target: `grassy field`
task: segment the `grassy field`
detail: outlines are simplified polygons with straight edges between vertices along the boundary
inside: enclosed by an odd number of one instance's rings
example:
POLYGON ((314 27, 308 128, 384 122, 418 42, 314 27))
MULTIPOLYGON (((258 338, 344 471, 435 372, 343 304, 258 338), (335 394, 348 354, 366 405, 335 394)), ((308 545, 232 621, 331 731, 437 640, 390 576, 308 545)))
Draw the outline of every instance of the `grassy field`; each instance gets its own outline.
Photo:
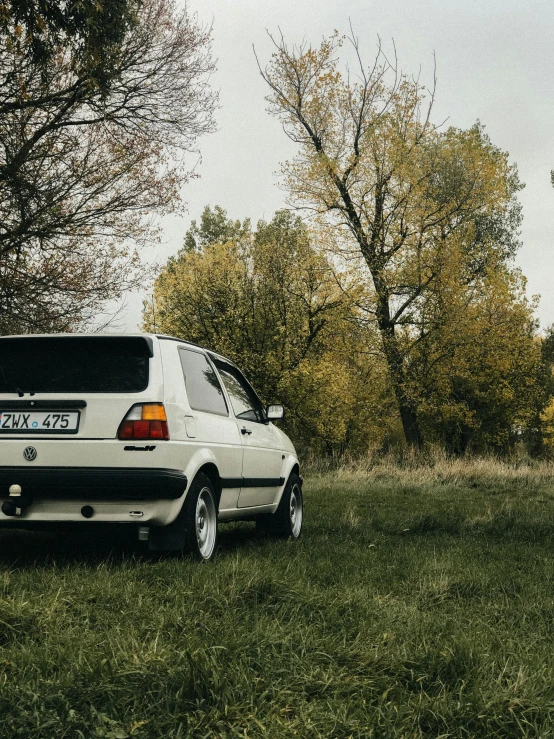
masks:
POLYGON ((306 475, 304 538, 296 544, 260 538, 250 523, 223 527, 217 561, 201 566, 182 558, 152 559, 113 535, 98 540, 12 532, 0 533, 0 738, 51 739, 55 737, 158 737, 554 737, 554 467, 513 467, 486 461, 463 464, 443 462, 432 467, 379 465, 306 475))

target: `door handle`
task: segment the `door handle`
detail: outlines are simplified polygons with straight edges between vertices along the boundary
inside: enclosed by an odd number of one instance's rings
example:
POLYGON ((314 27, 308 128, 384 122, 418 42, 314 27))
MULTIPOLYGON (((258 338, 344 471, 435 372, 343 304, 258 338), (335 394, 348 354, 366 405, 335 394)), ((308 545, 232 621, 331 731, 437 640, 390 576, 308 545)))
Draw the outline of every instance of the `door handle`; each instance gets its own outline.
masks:
POLYGON ((241 433, 244 435, 248 434, 249 435, 253 434, 251 433, 253 432, 245 427, 242 427, 241 429, 241 433))

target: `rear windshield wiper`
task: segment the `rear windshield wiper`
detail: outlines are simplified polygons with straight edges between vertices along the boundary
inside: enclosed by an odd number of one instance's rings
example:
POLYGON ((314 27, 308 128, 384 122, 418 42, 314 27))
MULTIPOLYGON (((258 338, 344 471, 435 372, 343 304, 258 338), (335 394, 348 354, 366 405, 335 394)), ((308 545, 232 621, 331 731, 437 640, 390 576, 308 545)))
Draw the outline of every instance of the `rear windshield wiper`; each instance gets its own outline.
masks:
MULTIPOLYGON (((6 392, 13 392, 17 393, 19 397, 23 397, 25 393, 14 383, 8 381, 6 374, 2 365, 0 363, 0 375, 2 379, 6 392)), ((29 392, 30 395, 34 395, 34 393, 29 392)))

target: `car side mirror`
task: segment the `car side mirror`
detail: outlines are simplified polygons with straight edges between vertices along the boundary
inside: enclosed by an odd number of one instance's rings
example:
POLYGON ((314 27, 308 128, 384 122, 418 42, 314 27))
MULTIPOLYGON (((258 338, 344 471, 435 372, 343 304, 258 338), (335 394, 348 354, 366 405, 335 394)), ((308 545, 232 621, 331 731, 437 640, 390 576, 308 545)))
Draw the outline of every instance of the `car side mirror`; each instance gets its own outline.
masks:
POLYGON ((284 418, 284 406, 280 404, 274 404, 267 406, 266 415, 268 420, 278 420, 284 418))

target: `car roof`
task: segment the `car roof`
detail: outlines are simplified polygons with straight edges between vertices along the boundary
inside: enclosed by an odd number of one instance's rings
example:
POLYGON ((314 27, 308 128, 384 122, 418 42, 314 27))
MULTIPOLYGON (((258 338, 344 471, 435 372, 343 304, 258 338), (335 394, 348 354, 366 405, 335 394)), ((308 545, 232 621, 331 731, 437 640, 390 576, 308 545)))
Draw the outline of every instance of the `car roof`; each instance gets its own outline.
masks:
POLYGON ((212 357, 216 358, 224 362, 236 367, 237 366, 235 362, 227 357, 209 348, 184 339, 168 335, 158 334, 154 334, 158 339, 174 341, 192 346, 200 349, 208 353, 212 357))

